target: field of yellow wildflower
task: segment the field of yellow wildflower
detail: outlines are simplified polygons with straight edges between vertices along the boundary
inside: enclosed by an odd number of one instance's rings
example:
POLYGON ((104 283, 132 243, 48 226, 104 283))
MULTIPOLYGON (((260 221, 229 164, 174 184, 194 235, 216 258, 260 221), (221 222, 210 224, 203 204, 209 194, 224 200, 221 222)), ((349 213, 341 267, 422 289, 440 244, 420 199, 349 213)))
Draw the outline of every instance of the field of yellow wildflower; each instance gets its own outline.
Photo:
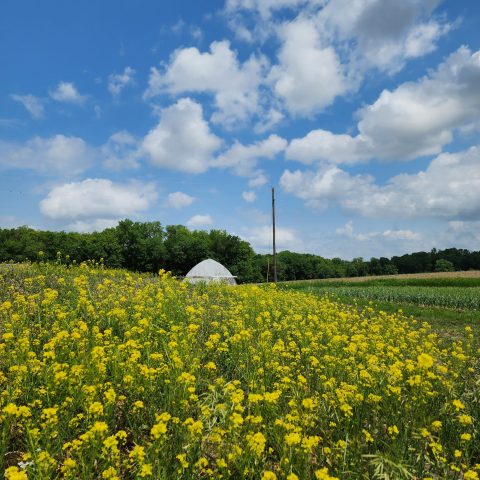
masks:
POLYGON ((262 479, 477 479, 480 468, 480 443, 477 436, 480 413, 479 346, 473 334, 467 330, 463 342, 448 343, 438 338, 428 325, 418 325, 411 319, 366 308, 362 311, 305 293, 283 292, 269 286, 189 286, 163 274, 153 277, 86 266, 71 268, 49 265, 25 265, 0 271, 0 468, 6 479, 204 479, 211 478, 262 479))

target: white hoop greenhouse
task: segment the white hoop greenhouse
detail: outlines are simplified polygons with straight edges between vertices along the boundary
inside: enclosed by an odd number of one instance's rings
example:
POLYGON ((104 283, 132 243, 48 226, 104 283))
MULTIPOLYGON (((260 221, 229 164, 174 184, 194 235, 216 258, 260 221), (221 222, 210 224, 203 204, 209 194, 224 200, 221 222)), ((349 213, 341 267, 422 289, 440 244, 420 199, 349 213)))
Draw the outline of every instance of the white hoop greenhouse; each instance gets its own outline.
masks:
POLYGON ((228 269, 218 262, 212 259, 206 259, 192 268, 187 274, 184 281, 188 281, 190 283, 200 283, 198 282, 210 283, 214 282, 219 283, 225 283, 231 285, 236 285, 235 278, 228 269))

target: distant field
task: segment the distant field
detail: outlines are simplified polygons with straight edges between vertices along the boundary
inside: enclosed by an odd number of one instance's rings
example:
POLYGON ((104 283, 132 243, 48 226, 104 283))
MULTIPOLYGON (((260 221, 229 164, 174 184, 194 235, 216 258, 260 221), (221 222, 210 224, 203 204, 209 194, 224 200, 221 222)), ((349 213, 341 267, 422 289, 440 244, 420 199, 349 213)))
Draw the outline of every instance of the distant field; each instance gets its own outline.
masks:
POLYGON ((334 279, 288 282, 279 283, 280 289, 299 291, 321 295, 327 295, 347 304, 354 304, 360 309, 370 305, 377 309, 392 313, 402 310, 404 314, 411 316, 420 322, 428 321, 435 330, 443 336, 451 338, 462 338, 465 334, 464 327, 472 327, 475 331, 480 332, 480 271, 462 272, 434 273, 334 279))
POLYGON ((441 272, 413 273, 411 274, 386 275, 354 277, 332 278, 325 279, 303 280, 299 280, 296 282, 336 282, 340 281, 345 282, 369 282, 379 280, 399 280, 422 279, 480 279, 480 270, 471 270, 469 271, 441 272))
POLYGON ((363 287, 355 286, 324 286, 316 284, 293 289, 307 292, 318 293, 326 293, 333 294, 340 297, 348 297, 391 302, 412 304, 424 306, 433 306, 463 310, 480 310, 480 286, 424 286, 410 285, 392 286, 376 285, 363 287))

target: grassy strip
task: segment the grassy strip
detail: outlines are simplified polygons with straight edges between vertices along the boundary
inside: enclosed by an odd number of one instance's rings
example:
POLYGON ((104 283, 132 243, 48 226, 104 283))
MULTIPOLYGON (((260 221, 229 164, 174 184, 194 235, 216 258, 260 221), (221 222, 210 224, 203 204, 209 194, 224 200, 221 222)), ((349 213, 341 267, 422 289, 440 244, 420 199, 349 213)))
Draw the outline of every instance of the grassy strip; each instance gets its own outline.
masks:
POLYGON ((365 281, 352 281, 348 279, 339 280, 329 279, 312 280, 306 281, 282 282, 281 285, 288 288, 298 290, 305 290, 305 288, 326 287, 351 287, 360 288, 380 286, 402 287, 407 286, 430 287, 480 287, 480 278, 450 278, 446 277, 438 278, 434 277, 430 278, 385 278, 365 277, 365 281))
POLYGON ((465 339, 465 327, 471 326, 476 333, 480 336, 480 312, 474 308, 459 309, 455 308, 448 308, 441 303, 447 303, 446 297, 456 293, 460 296, 474 297, 480 282, 479 278, 417 278, 401 279, 397 278, 385 279, 373 279, 364 282, 332 281, 286 282, 281 284, 281 288, 292 290, 323 294, 327 293, 343 303, 356 306, 360 309, 370 306, 377 310, 382 310, 388 313, 396 313, 400 310, 403 314, 414 317, 420 325, 424 322, 428 322, 442 337, 450 339, 465 339), (430 293, 430 303, 436 303, 435 295, 441 305, 423 305, 413 301, 427 298, 423 295, 410 295, 411 301, 390 301, 380 298, 385 292, 385 287, 397 287, 390 294, 399 298, 405 297, 404 292, 416 287, 423 292, 430 293), (467 287, 463 292, 459 287, 467 287), (431 288, 436 286, 438 290, 431 288), (473 286, 474 290, 470 290, 473 286))
POLYGON ((461 311, 450 309, 426 306, 380 301, 374 301, 362 299, 354 299, 353 302, 351 297, 334 297, 346 305, 353 305, 360 309, 367 307, 371 307, 377 310, 381 310, 391 314, 400 312, 407 316, 412 317, 418 322, 419 326, 424 322, 428 322, 436 332, 444 338, 455 339, 461 339, 465 338, 465 327, 471 327, 477 335, 480 335, 480 314, 476 311, 461 311))
MULTIPOLYGON (((307 293, 328 294, 338 295, 342 297, 361 298, 368 300, 398 303, 404 303, 416 305, 437 307, 462 310, 480 310, 480 287, 465 288, 461 287, 427 287, 405 286, 379 286, 362 288, 345 285, 338 286, 322 285, 305 285, 301 288, 293 288, 307 293)), ((285 286, 287 291, 291 287, 285 286)))

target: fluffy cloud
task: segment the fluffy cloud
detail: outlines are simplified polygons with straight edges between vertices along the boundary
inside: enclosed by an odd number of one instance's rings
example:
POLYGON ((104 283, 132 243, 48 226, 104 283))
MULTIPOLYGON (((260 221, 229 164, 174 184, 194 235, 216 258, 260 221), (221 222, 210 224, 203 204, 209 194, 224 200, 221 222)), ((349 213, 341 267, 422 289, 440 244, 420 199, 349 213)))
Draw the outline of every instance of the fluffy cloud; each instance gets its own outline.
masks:
POLYGON ((260 187, 264 185, 268 182, 268 178, 263 172, 259 172, 255 174, 255 176, 248 181, 248 186, 251 188, 255 188, 260 187))
MULTIPOLYGON (((416 226, 413 230, 410 223, 404 228, 390 227, 393 220, 389 219, 385 222, 375 221, 375 228, 362 227, 360 231, 360 225, 350 221, 343 226, 331 232, 327 231, 323 237, 314 236, 308 243, 311 250, 327 257, 337 257, 347 259, 359 257, 366 259, 384 257, 388 258, 395 255, 402 255, 408 252, 421 251, 430 251, 433 247, 442 248, 446 245, 440 238, 438 228, 441 223, 440 232, 445 228, 443 222, 432 222, 427 226, 422 222, 420 231, 416 226)), ((395 219, 393 224, 398 225, 399 221, 395 219)), ((362 222, 363 225, 370 222, 362 222)), ((452 246, 449 242, 446 246, 452 246)))
POLYGON ((306 164, 310 164, 316 161, 326 161, 349 164, 368 159, 372 154, 368 142, 364 141, 360 138, 344 134, 335 134, 329 131, 319 129, 310 131, 304 138, 294 139, 290 142, 285 155, 287 159, 299 161, 306 164))
POLYGON ((85 102, 86 96, 80 94, 75 86, 73 82, 60 82, 54 91, 50 91, 50 97, 59 102, 77 104, 81 104, 85 102))
POLYGON ((211 216, 208 214, 203 215, 199 214, 192 216, 186 223, 187 226, 192 229, 197 228, 208 226, 213 224, 213 220, 211 216))
POLYGON ((303 171, 297 170, 293 172, 289 170, 284 171, 280 180, 280 184, 283 190, 306 201, 309 206, 320 209, 326 208, 330 201, 342 201, 342 195, 348 194, 352 197, 356 194, 363 194, 372 185, 373 179, 368 176, 360 176, 352 177, 346 172, 335 166, 325 166, 320 168, 316 172, 310 171, 303 171))
POLYGON ((343 236, 358 241, 364 242, 365 241, 370 241, 377 238, 380 239, 394 240, 395 241, 400 240, 412 242, 416 242, 422 239, 422 235, 421 234, 408 229, 402 230, 386 230, 382 232, 354 233, 353 221, 350 221, 343 227, 336 229, 336 235, 343 236))
POLYGON ((118 74, 110 74, 108 78, 108 89, 111 94, 115 97, 119 96, 121 92, 125 87, 134 83, 135 70, 130 67, 126 67, 122 73, 118 74))
POLYGON ((250 203, 255 201, 256 199, 256 193, 253 191, 244 191, 243 193, 242 191, 242 196, 245 201, 250 203))
POLYGON ((415 83, 405 83, 392 92, 385 90, 374 104, 365 108, 361 113, 361 120, 358 126, 361 135, 373 144, 373 149, 379 157, 388 159, 403 158, 409 159, 421 155, 428 155, 439 153, 442 147, 452 140, 452 130, 468 123, 477 118, 480 106, 480 91, 478 87, 480 80, 480 51, 473 54, 466 48, 462 47, 439 66, 437 71, 415 83))
POLYGON ((75 137, 69 137, 62 135, 56 135, 49 138, 35 137, 23 143, 19 143, 0 141, 0 169, 31 169, 46 174, 76 174, 84 170, 90 166, 96 154, 81 138, 75 137))
POLYGON ((252 56, 242 65, 238 60, 236 54, 231 48, 228 41, 212 42, 209 52, 202 53, 195 47, 180 49, 173 54, 168 64, 162 72, 153 66, 149 80, 149 86, 144 95, 147 99, 163 93, 168 93, 176 95, 188 92, 205 92, 213 94, 215 102, 216 111, 212 116, 212 121, 228 125, 247 119, 250 115, 255 114, 259 108, 259 101, 258 88, 261 82, 266 64, 266 59, 252 56))
POLYGON ((97 232, 102 231, 108 228, 113 228, 118 224, 118 220, 114 219, 95 219, 90 221, 82 220, 78 220, 66 226, 66 230, 70 231, 79 232, 97 232))
POLYGON ((100 152, 105 167, 112 170, 132 169, 139 167, 139 143, 137 139, 128 132, 123 130, 115 133, 109 137, 108 141, 100 148, 100 152))
POLYGON ((230 14, 245 10, 257 11, 263 19, 269 19, 273 12, 284 9, 289 8, 291 9, 308 3, 308 0, 226 0, 225 11, 230 14))
POLYGON ((473 250, 478 250, 478 246, 480 241, 480 221, 449 221, 447 231, 444 233, 447 241, 443 243, 447 246, 455 245, 473 250))
POLYGON ((142 143, 142 150, 149 158, 152 164, 158 166, 189 173, 203 173, 212 165, 212 155, 221 146, 221 140, 210 132, 208 124, 204 119, 201 105, 188 98, 181 98, 178 102, 162 111, 158 125, 147 134, 142 143))
POLYGON ((402 69, 408 60, 426 55, 436 49, 438 40, 452 28, 452 24, 447 23, 440 17, 434 17, 434 11, 442 0, 227 0, 224 11, 230 26, 238 38, 251 42, 256 40, 262 42, 270 36, 276 36, 281 44, 278 54, 278 64, 273 67, 270 76, 274 92, 292 115, 310 116, 323 110, 334 101, 336 97, 357 89, 367 74, 374 69, 392 74, 402 69), (293 20, 284 20, 293 15, 293 20))
POLYGON ((451 29, 451 24, 442 25, 435 21, 429 21, 428 23, 424 23, 417 25, 413 28, 411 30, 405 39, 404 48, 404 56, 407 58, 414 58, 422 56, 435 50, 437 41, 451 29))
POLYGON ((265 41, 267 38, 276 34, 277 19, 276 14, 292 13, 297 14, 300 10, 305 17, 307 12, 316 11, 310 7, 319 6, 324 0, 227 0, 224 9, 224 13, 228 21, 228 25, 238 39, 251 43, 255 41, 265 41))
POLYGON ((271 109, 264 113, 261 120, 254 126, 255 133, 260 134, 265 132, 271 129, 278 124, 284 119, 285 115, 281 112, 275 108, 271 108, 271 109))
POLYGON ((430 17, 433 11, 442 0, 406 0, 402 1, 392 0, 330 0, 317 14, 316 21, 319 29, 330 42, 346 43, 350 51, 350 61, 352 65, 362 70, 372 67, 391 72, 395 72, 401 69, 407 59, 422 56, 434 50, 438 39, 450 30, 450 25, 440 23, 430 17))
POLYGON ((189 195, 179 191, 171 193, 167 195, 167 204, 171 207, 176 209, 180 209, 188 206, 192 204, 195 200, 195 198, 189 195))
POLYGON ((240 38, 249 41, 256 39, 263 39, 275 31, 270 26, 282 16, 281 10, 289 9, 299 19, 304 17, 313 21, 324 42, 346 52, 352 67, 364 69, 374 67, 391 72, 401 69, 407 59, 422 56, 434 50, 438 39, 449 31, 451 25, 431 17, 433 12, 442 0, 406 0, 399 2, 395 0, 226 0, 225 12, 230 21, 230 26, 240 38))
POLYGON ((285 139, 273 134, 266 139, 246 146, 238 142, 236 142, 225 152, 216 159, 215 166, 221 168, 230 168, 236 175, 256 178, 263 173, 256 169, 258 160, 262 158, 271 159, 286 149, 287 143, 285 139))
POLYGON ((42 118, 44 114, 44 107, 42 101, 37 97, 33 95, 22 95, 12 94, 11 97, 14 100, 21 103, 24 107, 31 115, 34 118, 42 118))
MULTIPOLYGON (((248 228, 242 236, 251 244, 255 251, 268 252, 272 250, 272 230, 271 226, 261 226, 261 227, 248 228)), ((283 250, 292 250, 301 251, 304 247, 303 243, 297 232, 293 229, 282 227, 276 227, 276 247, 278 251, 283 250)))
POLYGON ((320 35, 312 21, 300 18, 282 26, 280 30, 280 34, 283 44, 278 55, 279 64, 273 67, 270 73, 270 77, 275 93, 283 100, 288 111, 295 115, 310 115, 322 110, 333 102, 336 97, 346 92, 348 87, 339 58, 332 47, 322 45, 320 35))
POLYGON ((403 174, 392 177, 384 186, 377 185, 372 177, 367 175, 351 175, 335 166, 321 166, 317 172, 285 171, 280 180, 281 186, 285 191, 305 200, 310 206, 319 208, 326 207, 329 202, 336 202, 346 210, 372 217, 438 217, 448 219, 468 219, 472 220, 480 218, 480 147, 472 147, 468 150, 456 153, 444 153, 435 158, 426 169, 415 174, 403 174))
POLYGON ((324 130, 314 130, 305 137, 291 141, 286 153, 287 158, 309 163, 316 161, 328 161, 338 163, 353 163, 373 158, 385 160, 410 160, 420 156, 438 154, 444 146, 452 141, 454 129, 467 126, 479 119, 480 99, 480 51, 473 53, 463 46, 452 55, 433 72, 416 82, 406 82, 393 91, 384 90, 376 101, 359 112, 358 135, 353 137, 349 135, 336 135, 324 130))
POLYGON ((134 182, 127 184, 115 184, 111 180, 98 178, 68 183, 54 187, 40 203, 40 210, 46 216, 54 220, 70 221, 72 226, 84 227, 88 230, 88 225, 97 225, 108 220, 112 221, 135 215, 149 208, 155 200, 157 196, 154 185, 150 183, 146 184, 138 182, 134 182))

